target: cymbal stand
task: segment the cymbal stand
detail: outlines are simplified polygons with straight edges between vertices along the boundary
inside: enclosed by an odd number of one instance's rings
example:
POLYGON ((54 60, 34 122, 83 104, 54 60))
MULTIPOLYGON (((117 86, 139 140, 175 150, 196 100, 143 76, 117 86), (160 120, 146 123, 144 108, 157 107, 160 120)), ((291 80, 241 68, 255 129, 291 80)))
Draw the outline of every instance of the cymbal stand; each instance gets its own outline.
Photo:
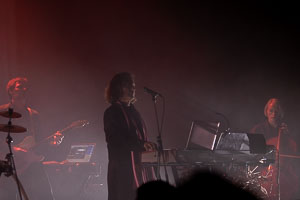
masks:
POLYGON ((277 142, 276 149, 277 149, 277 153, 276 158, 277 156, 277 184, 278 200, 282 199, 281 198, 280 185, 280 144, 282 131, 279 127, 277 142))
POLYGON ((6 140, 7 144, 8 144, 9 152, 6 156, 6 158, 11 166, 12 170, 12 173, 15 178, 17 184, 20 200, 22 200, 21 185, 21 184, 18 178, 17 173, 16 167, 15 165, 14 156, 12 150, 11 144, 13 141, 13 140, 10 134, 10 130, 12 125, 11 119, 12 117, 13 109, 11 108, 9 108, 9 117, 8 128, 8 132, 6 140))

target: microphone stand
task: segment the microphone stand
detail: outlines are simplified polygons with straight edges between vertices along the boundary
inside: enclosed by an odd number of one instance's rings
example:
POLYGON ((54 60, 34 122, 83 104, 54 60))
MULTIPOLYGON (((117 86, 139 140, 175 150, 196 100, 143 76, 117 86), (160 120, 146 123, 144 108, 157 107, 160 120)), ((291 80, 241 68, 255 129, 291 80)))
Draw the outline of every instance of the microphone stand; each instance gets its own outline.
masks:
MULTIPOLYGON (((161 162, 161 158, 162 156, 162 160, 164 168, 166 179, 167 182, 169 182, 169 179, 165 163, 165 157, 163 153, 163 146, 161 134, 161 130, 159 124, 157 108, 156 104, 157 100, 158 94, 154 94, 156 95, 152 95, 152 100, 154 104, 154 108, 155 112, 156 120, 158 131, 157 142, 158 146, 157 155, 157 170, 156 175, 158 180, 161 180, 160 170, 161 162)), ((162 96, 163 100, 164 102, 164 98, 162 96)))
POLYGON ((12 124, 11 121, 13 110, 12 108, 9 108, 9 115, 8 130, 8 134, 6 139, 7 145, 8 143, 9 152, 6 156, 6 158, 9 162, 11 166, 12 170, 12 173, 15 178, 17 184, 20 200, 22 200, 21 188, 21 184, 17 175, 17 172, 15 164, 14 157, 12 150, 11 144, 13 141, 12 137, 10 135, 11 128, 12 124))

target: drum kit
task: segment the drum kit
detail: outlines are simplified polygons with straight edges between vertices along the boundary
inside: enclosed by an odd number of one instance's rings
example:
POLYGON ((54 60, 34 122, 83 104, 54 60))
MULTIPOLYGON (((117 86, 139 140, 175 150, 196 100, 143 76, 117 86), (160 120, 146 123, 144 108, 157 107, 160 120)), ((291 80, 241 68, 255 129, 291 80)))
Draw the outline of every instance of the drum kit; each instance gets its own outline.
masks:
MULTIPOLYGON (((272 200, 285 199, 287 191, 286 191, 289 184, 289 180, 292 184, 298 185, 297 180, 297 174, 292 174, 286 171, 287 168, 281 169, 283 165, 277 166, 277 160, 273 160, 275 161, 270 163, 265 163, 263 161, 256 164, 236 166, 231 167, 229 171, 225 171, 227 172, 226 176, 239 185, 243 188, 251 192, 261 199, 268 200, 272 200), (282 175, 278 181, 278 173, 280 169, 282 175), (292 177, 292 175, 296 175, 296 177, 292 177)), ((300 159, 299 155, 279 154, 280 158, 300 159)), ((274 149, 266 154, 277 154, 278 150, 274 149)))
POLYGON ((29 199, 18 177, 16 168, 13 154, 11 144, 13 142, 13 138, 11 137, 10 133, 22 133, 27 131, 27 129, 21 126, 16 125, 12 125, 11 119, 14 118, 19 118, 23 116, 20 113, 14 112, 12 108, 9 108, 8 111, 2 111, 0 112, 0 116, 7 118, 9 118, 8 124, 0 124, 0 131, 2 132, 6 132, 7 134, 6 141, 8 145, 9 149, 9 153, 6 156, 7 161, 4 161, 0 160, 2 164, 2 168, 0 172, 4 172, 6 177, 11 176, 12 176, 17 184, 19 196, 20 200, 24 199, 27 200, 29 199))

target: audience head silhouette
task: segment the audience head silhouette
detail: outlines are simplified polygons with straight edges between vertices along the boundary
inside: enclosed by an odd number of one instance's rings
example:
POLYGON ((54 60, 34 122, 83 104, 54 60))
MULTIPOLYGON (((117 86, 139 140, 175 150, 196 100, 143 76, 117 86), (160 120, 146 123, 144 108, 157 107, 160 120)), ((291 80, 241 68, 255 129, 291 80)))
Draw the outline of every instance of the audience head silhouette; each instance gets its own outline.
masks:
POLYGON ((136 200, 165 200, 169 199, 171 200, 175 199, 176 189, 176 188, 167 182, 160 180, 156 180, 158 181, 150 181, 140 186, 137 190, 137 196, 136 200))
POLYGON ((237 184, 226 178, 222 175, 216 172, 209 171, 203 170, 205 171, 196 171, 191 174, 188 178, 178 185, 177 189, 178 195, 176 196, 182 199, 231 199, 256 200, 260 199, 256 195, 245 189, 243 189, 242 185, 237 184))
POLYGON ((233 200, 237 199, 250 200, 259 200, 260 198, 249 190, 245 189, 242 185, 236 183, 226 178, 222 175, 216 172, 203 170, 199 171, 192 172, 188 177, 186 177, 179 183, 177 187, 173 186, 167 182, 161 180, 148 182, 139 187, 137 191, 137 196, 136 200, 169 200, 202 199, 229 199, 233 200))

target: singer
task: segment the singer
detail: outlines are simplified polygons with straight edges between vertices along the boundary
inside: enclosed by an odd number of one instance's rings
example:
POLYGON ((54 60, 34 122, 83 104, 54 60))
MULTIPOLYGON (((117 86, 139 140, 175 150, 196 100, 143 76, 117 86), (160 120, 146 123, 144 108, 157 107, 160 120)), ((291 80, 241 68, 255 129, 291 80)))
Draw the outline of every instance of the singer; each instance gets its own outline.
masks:
POLYGON ((133 104, 136 100, 135 95, 135 84, 133 75, 127 72, 123 72, 115 75, 110 82, 106 90, 105 96, 107 101, 111 104, 109 108, 107 108, 104 114, 104 128, 108 151, 108 160, 109 158, 107 179, 108 187, 108 200, 134 200, 136 191, 138 186, 134 178, 140 174, 135 174, 133 170, 133 162, 135 167, 140 164, 140 152, 155 150, 155 144, 147 141, 146 130, 145 124, 140 114, 136 109, 133 104), (132 155, 134 155, 135 161, 132 160, 132 155))
MULTIPOLYGON (((264 109, 265 121, 254 126, 250 132, 264 134, 268 145, 272 145, 280 151, 280 154, 288 155, 289 154, 295 154, 297 151, 297 147, 296 143, 292 138, 288 131, 287 125, 283 122, 284 112, 280 103, 279 99, 271 98, 266 104, 264 109)), ((280 193, 278 191, 277 169, 278 165, 270 166, 264 174, 269 172, 273 175, 269 181, 266 181, 267 185, 264 185, 270 194, 268 199, 279 199, 278 194, 280 194, 280 199, 288 200, 295 199, 295 195, 299 188, 299 179, 295 171, 295 167, 293 162, 293 158, 291 158, 280 156, 279 158, 280 178, 279 182, 280 186, 280 193)))

